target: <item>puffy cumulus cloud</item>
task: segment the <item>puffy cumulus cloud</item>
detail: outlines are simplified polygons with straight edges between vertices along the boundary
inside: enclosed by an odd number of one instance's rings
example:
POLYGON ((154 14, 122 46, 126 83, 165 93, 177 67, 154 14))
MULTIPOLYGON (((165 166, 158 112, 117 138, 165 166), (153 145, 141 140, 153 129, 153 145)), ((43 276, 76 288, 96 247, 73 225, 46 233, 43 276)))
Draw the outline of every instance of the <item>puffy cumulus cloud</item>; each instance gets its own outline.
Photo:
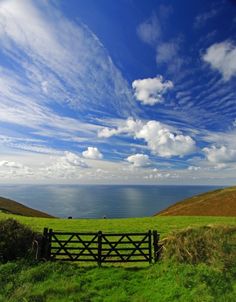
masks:
POLYGON ((98 133, 98 137, 108 138, 112 136, 121 134, 125 133, 129 134, 132 133, 136 133, 141 130, 144 124, 141 120, 135 120, 132 118, 128 118, 127 120, 120 122, 120 124, 116 129, 114 128, 110 128, 106 127, 99 131, 98 133))
POLYGON ((102 129, 98 132, 98 137, 103 138, 108 138, 114 135, 115 135, 119 134, 119 130, 117 129, 111 129, 107 127, 106 127, 102 129))
POLYGON ((216 43, 212 45, 207 49, 205 54, 202 57, 204 61, 210 64, 213 69, 217 69, 222 75, 225 81, 229 80, 232 77, 236 75, 236 46, 230 41, 225 41, 220 43, 216 43))
POLYGON ((208 161, 213 163, 220 164, 228 163, 232 162, 236 162, 236 149, 232 149, 228 148, 225 146, 217 147, 213 145, 209 148, 204 148, 203 151, 205 154, 208 161))
POLYGON ((145 122, 138 120, 128 119, 125 123, 123 122, 120 126, 115 129, 104 128, 100 133, 100 137, 109 137, 113 135, 127 134, 131 135, 135 138, 144 139, 148 147, 153 153, 162 157, 183 156, 192 152, 195 150, 195 142, 190 136, 181 134, 180 132, 172 129, 166 125, 157 121, 151 121, 145 122))
POLYGON ((0 167, 6 167, 18 169, 23 168, 23 165, 12 161, 2 160, 4 161, 0 161, 0 167))
POLYGON ((82 152, 83 157, 89 159, 101 159, 103 158, 103 154, 97 149, 99 148, 93 147, 88 147, 88 149, 86 151, 82 152))
POLYGON ((189 166, 188 169, 190 171, 199 171, 201 168, 202 167, 196 166, 189 166))
POLYGON ((58 162, 61 167, 70 168, 71 166, 85 168, 87 167, 87 165, 83 159, 79 156, 74 153, 67 151, 66 151, 64 156, 60 158, 58 162))
POLYGON ((127 159, 127 161, 133 165, 135 167, 144 167, 150 164, 149 156, 145 154, 136 154, 129 156, 127 159))
POLYGON ((134 92, 136 99, 145 105, 154 105, 163 101, 163 96, 169 89, 173 88, 173 85, 172 81, 164 81, 162 76, 158 76, 154 78, 139 79, 134 81, 133 80, 132 86, 135 92, 134 92))
POLYGON ((52 158, 51 162, 53 163, 47 166, 40 169, 40 173, 39 174, 44 177, 63 178, 67 179, 66 178, 70 179, 72 177, 80 178, 80 174, 79 173, 83 168, 87 168, 88 166, 86 162, 81 157, 74 153, 67 151, 65 151, 63 156, 52 158))
POLYGON ((0 177, 6 178, 7 179, 32 176, 34 174, 32 169, 20 163, 13 161, 4 160, 0 161, 0 177))
POLYGON ((143 178, 150 181, 157 180, 162 180, 166 181, 168 179, 176 179, 180 178, 180 175, 174 172, 175 173, 170 173, 162 171, 161 173, 160 173, 145 175, 143 178))
POLYGON ((190 153, 194 151, 195 147, 195 141, 189 136, 184 135, 171 132, 165 125, 157 121, 149 121, 136 135, 137 138, 142 138, 147 142, 148 146, 153 152, 155 154, 163 157, 182 156, 190 153))

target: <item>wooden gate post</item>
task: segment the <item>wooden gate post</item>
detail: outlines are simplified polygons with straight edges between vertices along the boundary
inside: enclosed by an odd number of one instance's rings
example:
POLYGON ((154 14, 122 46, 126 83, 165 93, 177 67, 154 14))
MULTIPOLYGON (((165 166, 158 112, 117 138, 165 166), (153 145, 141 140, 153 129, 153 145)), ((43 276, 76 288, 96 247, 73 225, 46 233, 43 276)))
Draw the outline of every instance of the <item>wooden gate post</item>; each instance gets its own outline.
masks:
POLYGON ((49 229, 49 231, 47 239, 47 243, 46 258, 48 260, 50 260, 51 256, 51 243, 53 230, 51 229, 49 229))
POLYGON ((99 231, 98 234, 98 266, 101 267, 102 259, 102 231, 99 231))
POLYGON ((159 241, 159 235, 155 229, 153 232, 153 238, 154 254, 154 262, 157 262, 159 260, 160 256, 160 251, 158 243, 159 241))
POLYGON ((151 265, 152 261, 152 233, 150 229, 148 232, 148 241, 149 255, 149 262, 151 265))
POLYGON ((47 242, 48 232, 48 228, 44 228, 43 233, 43 234, 40 246, 40 250, 39 259, 44 259, 42 258, 46 259, 46 250, 47 242))

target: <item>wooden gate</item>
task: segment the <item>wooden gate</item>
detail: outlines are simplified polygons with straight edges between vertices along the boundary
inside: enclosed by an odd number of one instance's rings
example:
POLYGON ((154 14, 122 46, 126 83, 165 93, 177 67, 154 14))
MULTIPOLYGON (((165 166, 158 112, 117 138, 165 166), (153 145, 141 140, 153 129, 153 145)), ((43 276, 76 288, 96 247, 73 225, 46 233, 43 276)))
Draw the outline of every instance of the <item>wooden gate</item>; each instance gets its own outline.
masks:
POLYGON ((145 233, 103 233, 100 231, 95 233, 87 232, 82 233, 68 232, 55 232, 51 229, 49 230, 45 227, 41 248, 40 258, 43 258, 47 260, 78 261, 82 261, 97 262, 99 266, 103 263, 128 262, 147 262, 152 263, 152 261, 156 262, 158 260, 160 253, 160 246, 158 245, 159 235, 156 231, 149 231, 145 233))

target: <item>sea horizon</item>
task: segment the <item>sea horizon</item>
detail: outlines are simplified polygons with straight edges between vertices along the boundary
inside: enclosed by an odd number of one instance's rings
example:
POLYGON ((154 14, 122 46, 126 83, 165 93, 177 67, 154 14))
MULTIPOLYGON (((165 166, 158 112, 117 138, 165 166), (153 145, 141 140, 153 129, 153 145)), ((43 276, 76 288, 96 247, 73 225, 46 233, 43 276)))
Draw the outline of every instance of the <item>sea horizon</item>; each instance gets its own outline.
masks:
POLYGON ((140 217, 151 216, 160 211, 177 202, 189 197, 209 191, 225 187, 227 186, 207 185, 153 185, 147 184, 138 185, 104 184, 100 185, 96 184, 39 184, 35 185, 23 184, 0 184, 0 196, 12 199, 25 205, 52 215, 58 217, 65 218, 71 216, 74 218, 117 218, 140 217))

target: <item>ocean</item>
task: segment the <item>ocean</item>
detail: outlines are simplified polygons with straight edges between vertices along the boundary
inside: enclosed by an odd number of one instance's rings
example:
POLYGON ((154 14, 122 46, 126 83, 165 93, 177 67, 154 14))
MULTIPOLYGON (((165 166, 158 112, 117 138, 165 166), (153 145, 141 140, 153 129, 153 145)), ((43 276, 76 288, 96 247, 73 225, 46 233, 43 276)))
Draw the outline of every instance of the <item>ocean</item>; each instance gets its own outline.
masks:
POLYGON ((139 217, 151 216, 176 202, 188 197, 222 187, 218 186, 199 186, 147 185, 149 186, 141 185, 0 185, 0 196, 15 200, 25 205, 48 213, 57 217, 66 217, 71 216, 74 218, 100 218, 104 217, 111 218, 116 218, 139 217))

